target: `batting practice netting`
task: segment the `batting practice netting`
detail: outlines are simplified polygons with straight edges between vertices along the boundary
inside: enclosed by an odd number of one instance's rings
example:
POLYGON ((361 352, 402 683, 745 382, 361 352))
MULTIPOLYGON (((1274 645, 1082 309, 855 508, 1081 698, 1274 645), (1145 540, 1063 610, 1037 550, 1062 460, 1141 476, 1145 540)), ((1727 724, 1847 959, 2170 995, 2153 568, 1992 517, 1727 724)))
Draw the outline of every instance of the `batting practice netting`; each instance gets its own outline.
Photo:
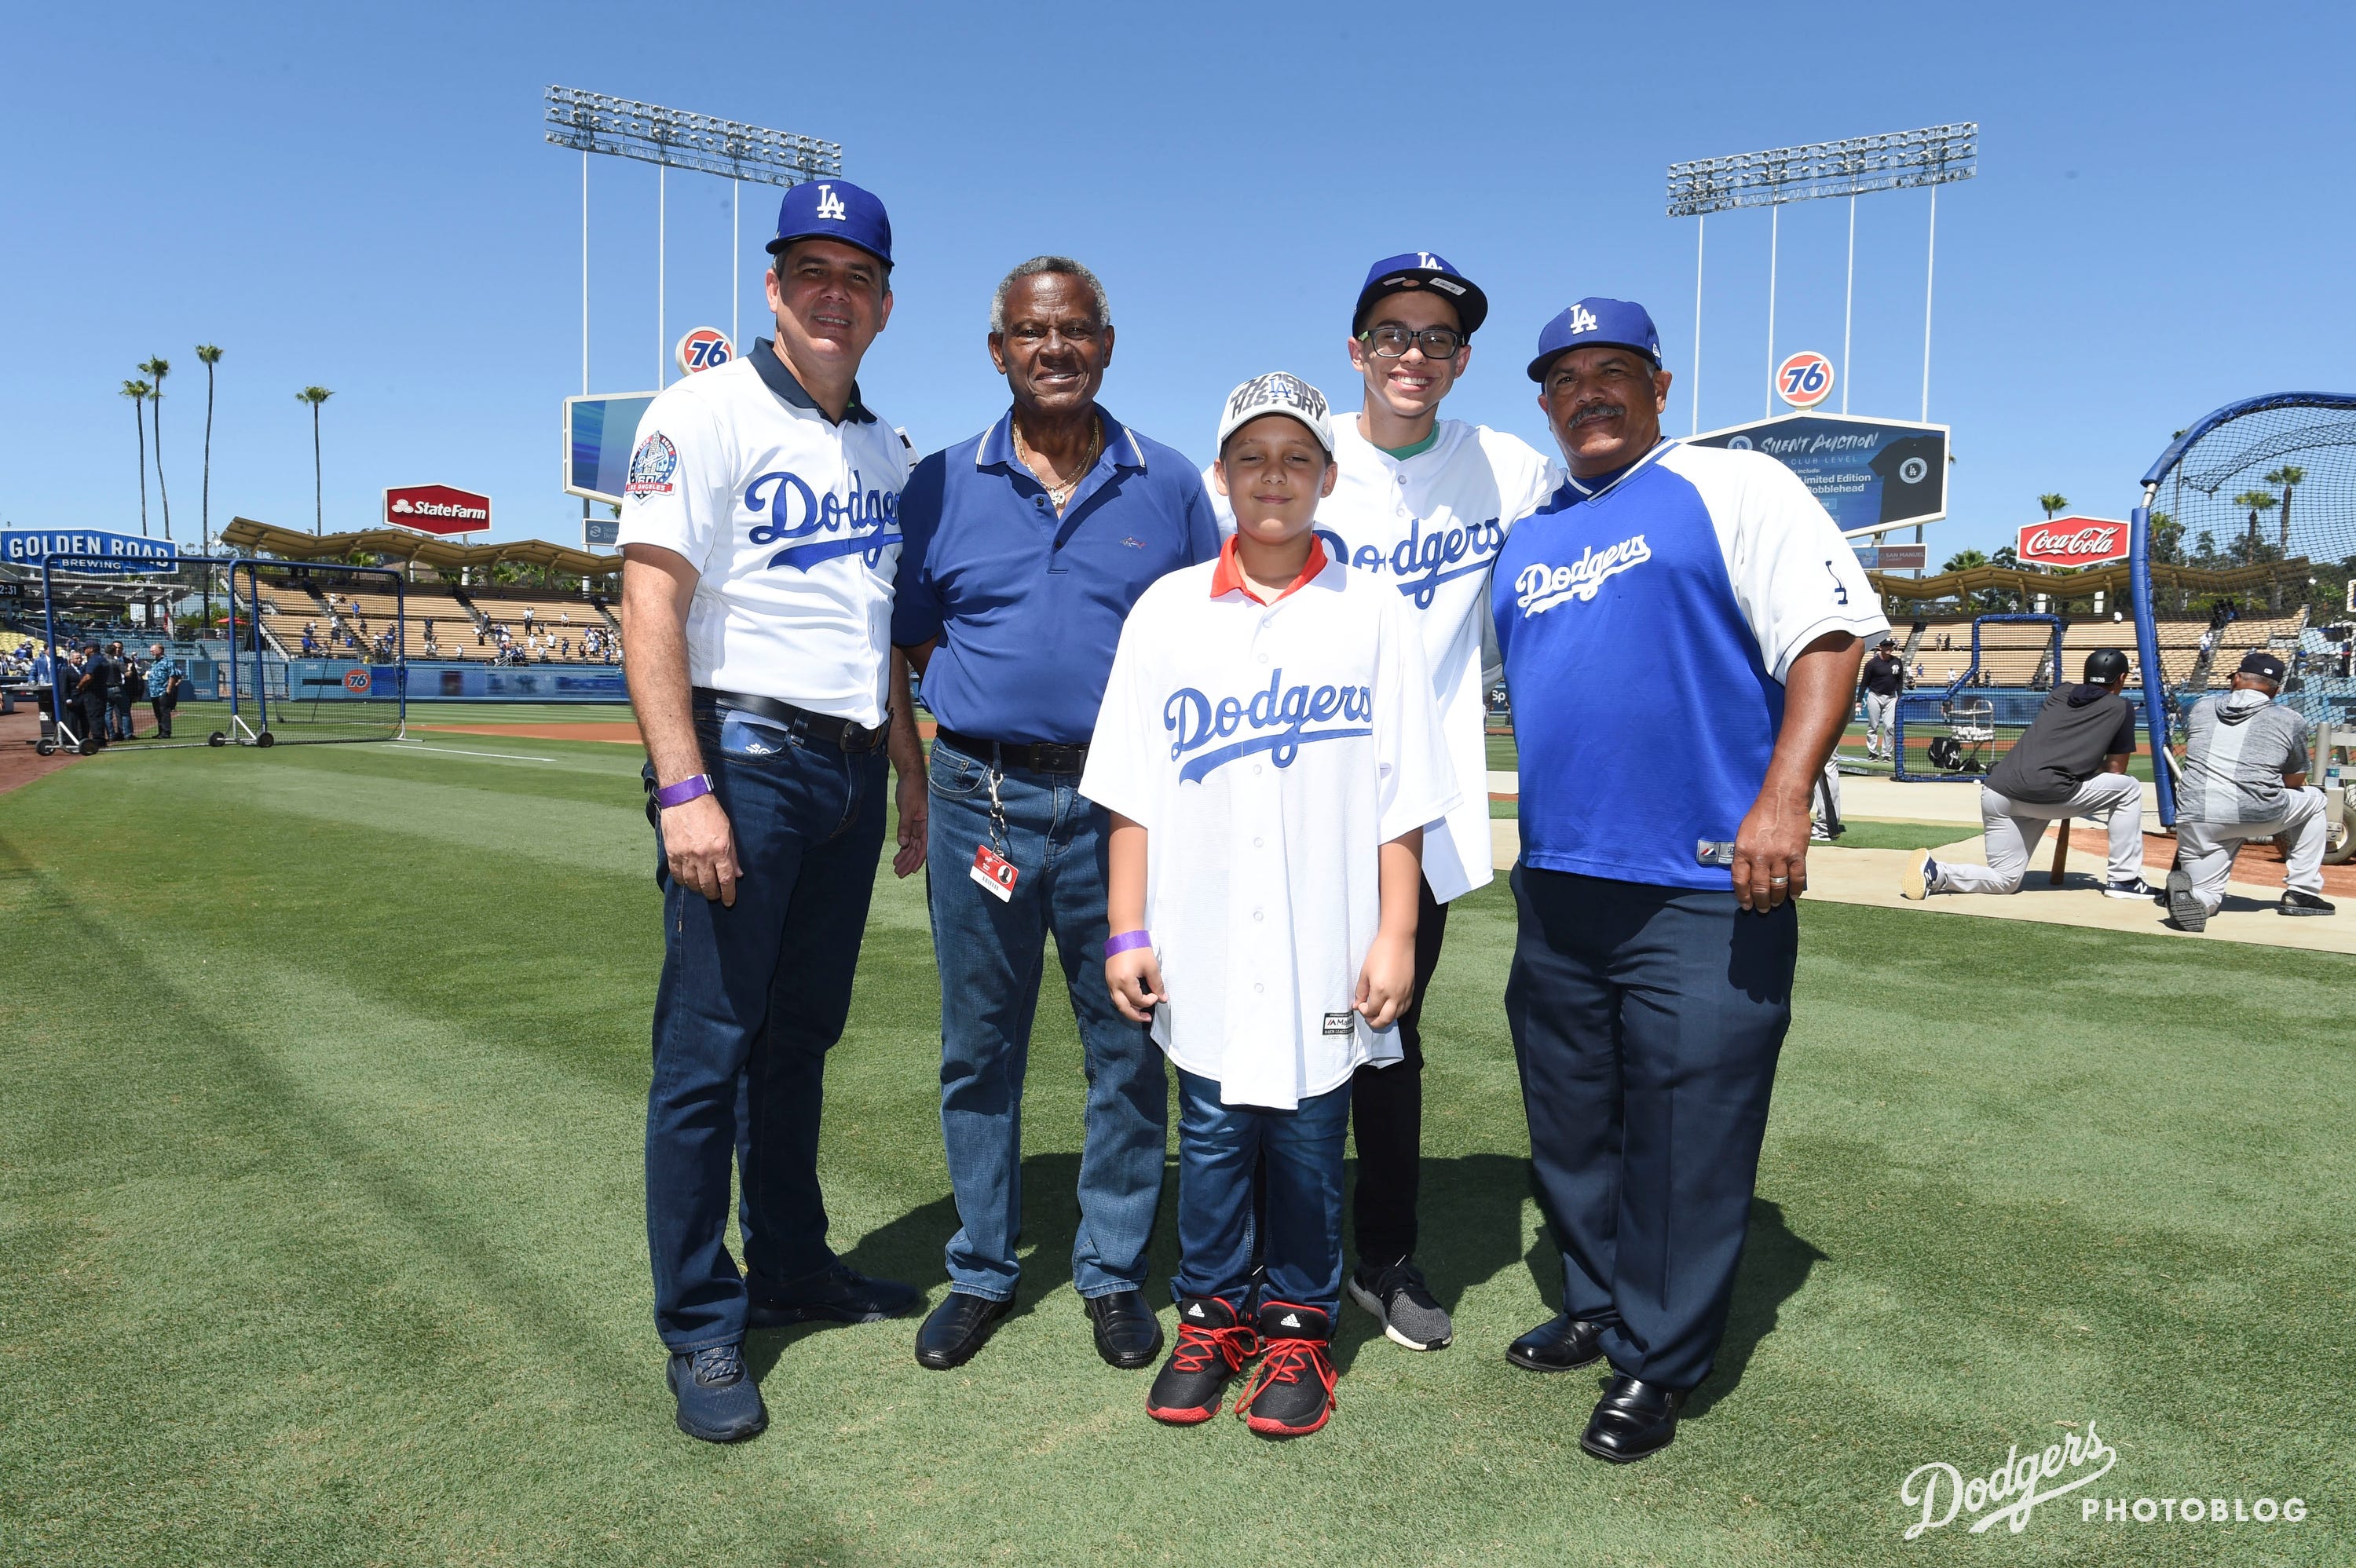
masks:
POLYGON ((24 593, 0 613, 0 622, 30 636, 51 655, 52 682, 38 697, 42 717, 40 747, 93 751, 98 738, 143 749, 207 744, 210 733, 226 728, 229 710, 229 559, 186 558, 130 561, 50 555, 42 560, 39 577, 23 581, 24 593), (71 653, 92 645, 123 651, 117 667, 133 672, 123 700, 103 715, 88 714, 75 696, 78 678, 71 653))
POLYGON ((387 568, 241 559, 230 571, 236 617, 228 739, 239 744, 322 743, 398 740, 405 732, 406 631, 403 582, 398 571, 387 568))
MULTIPOLYGON (((1968 665, 1946 686, 1910 691, 1899 698, 1893 777, 1907 782, 1972 780, 1986 774, 2028 727, 2052 689, 2063 656, 2063 621, 2042 613, 1979 615, 1973 623, 1968 665)), ((2075 670, 2060 673, 2062 680, 2075 680, 2075 670)))
MULTIPOLYGON (((2182 738, 2182 714, 2207 693, 2226 688, 2241 658, 2251 649, 2271 649, 2289 666, 2284 698, 2313 723, 2356 726, 2356 678, 2351 678, 2351 623, 2356 623, 2356 395, 2287 393, 2244 400, 2214 411, 2183 432, 2143 477, 2144 504, 2133 513, 2130 592, 2141 672, 2159 674, 2145 689, 2147 721, 2157 755, 2182 738)), ((2175 821, 2174 778, 2163 764, 2158 781, 2162 821, 2175 821)))

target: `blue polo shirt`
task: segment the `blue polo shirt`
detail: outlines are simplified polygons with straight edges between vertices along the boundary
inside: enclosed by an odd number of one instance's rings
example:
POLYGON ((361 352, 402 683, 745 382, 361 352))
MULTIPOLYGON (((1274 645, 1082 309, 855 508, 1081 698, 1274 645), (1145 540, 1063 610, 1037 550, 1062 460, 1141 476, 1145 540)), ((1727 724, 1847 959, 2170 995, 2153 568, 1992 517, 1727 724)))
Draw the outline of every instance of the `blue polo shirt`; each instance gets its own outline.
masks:
POLYGON ((921 460, 900 498, 902 551, 891 628, 894 644, 912 647, 938 637, 921 684, 925 702, 943 726, 972 737, 1012 743, 1084 744, 1093 732, 1123 621, 1145 588, 1172 571, 1216 558, 1222 539, 1195 465, 1179 452, 1130 431, 1099 407, 1104 449, 1059 517, 1044 488, 1014 456, 1009 413, 981 435, 921 460))

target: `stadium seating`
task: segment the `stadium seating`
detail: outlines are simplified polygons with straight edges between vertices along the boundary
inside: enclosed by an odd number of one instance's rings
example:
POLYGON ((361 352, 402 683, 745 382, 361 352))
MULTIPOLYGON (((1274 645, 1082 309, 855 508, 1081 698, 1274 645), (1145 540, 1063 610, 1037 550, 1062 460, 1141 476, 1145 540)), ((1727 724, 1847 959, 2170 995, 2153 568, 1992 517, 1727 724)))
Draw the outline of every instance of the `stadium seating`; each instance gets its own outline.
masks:
POLYGON ((513 641, 525 644, 532 631, 541 634, 546 662, 603 663, 603 656, 592 656, 584 645, 584 634, 594 628, 609 643, 619 636, 615 625, 595 602, 573 595, 525 596, 473 592, 469 595, 476 608, 496 625, 505 626, 513 641), (558 646, 546 647, 547 639, 552 635, 558 646), (528 628, 526 611, 531 613, 528 628))

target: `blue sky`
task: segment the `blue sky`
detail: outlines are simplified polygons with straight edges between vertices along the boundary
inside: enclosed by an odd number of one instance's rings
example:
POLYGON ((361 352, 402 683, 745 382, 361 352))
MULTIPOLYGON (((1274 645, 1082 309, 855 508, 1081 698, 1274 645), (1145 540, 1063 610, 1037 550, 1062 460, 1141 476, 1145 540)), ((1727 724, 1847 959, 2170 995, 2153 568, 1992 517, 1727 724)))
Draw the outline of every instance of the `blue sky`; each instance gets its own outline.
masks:
MULTIPOLYGON (((152 352, 173 360, 162 431, 177 533, 194 531, 204 394, 194 343, 221 344, 212 513, 309 527, 313 480, 305 383, 334 389, 323 420, 327 527, 369 524, 385 484, 439 481, 490 492, 499 536, 578 540, 578 504, 558 489, 559 400, 579 389, 579 157, 541 141, 541 89, 557 82, 830 137, 894 217, 897 311, 862 379, 873 402, 927 451, 978 431, 1003 404, 981 344, 989 288, 1008 265, 1042 250, 1077 253, 1108 281, 1119 339, 1104 400, 1126 420, 1201 459, 1220 394, 1248 373, 1288 368, 1355 404, 1342 343, 1354 291, 1371 260, 1404 249, 1437 249, 1485 285, 1494 312, 1450 411, 1550 445, 1519 368, 1543 319, 1587 293, 1647 302, 1681 379, 1693 370, 1694 221, 1662 216, 1670 161, 1966 119, 1982 124, 1982 176, 1942 194, 1930 415, 1954 427, 1951 519, 1932 528, 1933 555, 2002 542, 2051 488, 2085 512, 2125 517, 2138 476, 2177 428, 2230 399, 2266 390, 2356 389, 2356 319, 2345 294, 2356 229, 2344 197, 2356 126, 2345 80, 2356 32, 2347 6, 1624 6, 804 7, 805 6, 40 6, 12 23, 7 90, 17 144, 0 240, 0 410, 21 457, 0 474, 0 517, 12 526, 138 528, 138 463, 123 380, 152 352)), ((1920 398, 1926 196, 1906 191, 1860 201, 1851 411, 1912 418, 1920 398)), ((654 169, 605 157, 591 171, 593 379, 601 392, 649 385, 656 365, 654 169)), ((1767 214, 1710 221, 1704 334, 1704 427, 1758 416, 1765 396, 1767 214)), ((677 173, 669 180, 668 328, 728 321, 731 251, 726 183, 677 173)), ((1839 349, 1846 203, 1784 209, 1777 348, 1839 349)), ((744 187, 744 336, 761 324, 756 250, 776 193, 744 187)), ((1689 422, 1681 384, 1668 428, 1689 422)))

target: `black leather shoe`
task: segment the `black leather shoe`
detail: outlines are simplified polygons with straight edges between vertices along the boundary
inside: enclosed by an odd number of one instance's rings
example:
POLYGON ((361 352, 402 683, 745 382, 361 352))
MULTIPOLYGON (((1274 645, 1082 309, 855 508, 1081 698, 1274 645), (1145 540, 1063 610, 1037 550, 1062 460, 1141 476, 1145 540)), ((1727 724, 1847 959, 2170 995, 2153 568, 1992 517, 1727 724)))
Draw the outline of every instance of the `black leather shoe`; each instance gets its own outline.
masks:
POLYGON ((817 1320, 848 1323, 873 1322, 904 1315, 921 1298, 916 1287, 898 1282, 869 1278, 840 1260, 824 1271, 778 1289, 776 1295, 754 1295, 747 1304, 747 1327, 754 1329, 771 1329, 817 1320))
POLYGON ((1594 1456, 1614 1463, 1633 1463, 1671 1444, 1686 1392, 1615 1372, 1580 1440, 1581 1448, 1594 1456))
POLYGON ((1096 1349, 1105 1362, 1119 1370, 1138 1370, 1151 1364, 1159 1355, 1164 1340, 1158 1320, 1141 1290, 1130 1289, 1084 1299, 1084 1307, 1093 1325, 1096 1349))
POLYGON ((964 1364, 980 1349, 995 1324, 1011 1311, 1012 1301, 996 1301, 972 1294, 953 1291, 927 1316, 916 1339, 916 1357, 920 1365, 935 1370, 949 1370, 964 1364))
POLYGON ((1601 1324, 1575 1319, 1565 1313, 1536 1328, 1513 1341, 1505 1352, 1509 1360, 1524 1369, 1543 1372, 1565 1371, 1590 1364, 1601 1356, 1601 1324))

